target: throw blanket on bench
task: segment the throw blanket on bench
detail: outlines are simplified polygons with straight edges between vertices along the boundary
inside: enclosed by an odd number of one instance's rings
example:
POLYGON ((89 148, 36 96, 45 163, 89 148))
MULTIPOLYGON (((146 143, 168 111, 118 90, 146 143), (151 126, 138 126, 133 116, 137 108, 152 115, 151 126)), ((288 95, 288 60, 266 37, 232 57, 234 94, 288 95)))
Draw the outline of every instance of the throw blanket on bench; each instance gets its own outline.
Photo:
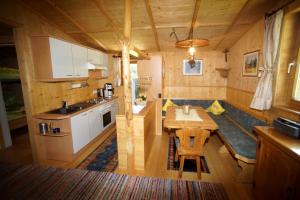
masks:
POLYGON ((222 185, 218 184, 195 181, 171 180, 154 178, 138 177, 123 175, 119 175, 111 173, 90 171, 75 169, 68 169, 44 168, 36 166, 25 166, 0 163, 0 193, 1 199, 81 199, 120 199, 124 200, 129 199, 205 199, 225 200, 228 199, 222 185))
MULTIPOLYGON (((266 123, 262 121, 257 119, 249 114, 239 109, 224 101, 220 100, 220 103, 224 108, 226 110, 224 114, 217 116, 210 114, 210 115, 215 121, 219 127, 218 133, 230 149, 236 158, 245 161, 243 162, 253 163, 255 162, 256 154, 256 142, 255 138, 256 136, 252 129, 255 126, 262 125, 266 125, 266 123), (248 134, 243 131, 239 126, 246 130, 248 134), (249 134, 253 134, 252 137, 249 134), (237 127, 236 122, 238 125, 237 127)), ((206 109, 213 103, 213 100, 191 100, 173 99, 172 101, 179 106, 184 105, 200 106, 206 109)), ((165 115, 165 113, 162 114, 165 115)))

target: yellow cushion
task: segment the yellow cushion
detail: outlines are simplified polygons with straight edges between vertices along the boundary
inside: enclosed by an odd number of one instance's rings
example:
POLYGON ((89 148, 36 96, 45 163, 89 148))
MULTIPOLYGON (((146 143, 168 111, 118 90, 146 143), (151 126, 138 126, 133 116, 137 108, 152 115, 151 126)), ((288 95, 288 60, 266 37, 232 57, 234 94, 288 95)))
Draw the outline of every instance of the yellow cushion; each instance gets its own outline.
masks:
POLYGON ((210 112, 215 115, 219 115, 223 113, 224 111, 225 113, 225 110, 216 99, 211 105, 211 106, 207 108, 207 112, 210 112))
POLYGON ((174 103, 169 99, 168 98, 162 109, 163 111, 167 111, 167 108, 170 106, 178 106, 174 103))

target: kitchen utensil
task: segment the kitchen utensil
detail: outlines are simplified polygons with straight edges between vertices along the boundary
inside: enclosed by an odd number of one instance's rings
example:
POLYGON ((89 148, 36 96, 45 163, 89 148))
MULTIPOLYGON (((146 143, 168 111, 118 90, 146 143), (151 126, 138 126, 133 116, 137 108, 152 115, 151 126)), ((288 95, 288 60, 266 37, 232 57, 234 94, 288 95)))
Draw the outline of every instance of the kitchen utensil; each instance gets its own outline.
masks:
POLYGON ((41 134, 46 135, 44 134, 48 133, 48 124, 46 123, 39 123, 39 129, 41 134))

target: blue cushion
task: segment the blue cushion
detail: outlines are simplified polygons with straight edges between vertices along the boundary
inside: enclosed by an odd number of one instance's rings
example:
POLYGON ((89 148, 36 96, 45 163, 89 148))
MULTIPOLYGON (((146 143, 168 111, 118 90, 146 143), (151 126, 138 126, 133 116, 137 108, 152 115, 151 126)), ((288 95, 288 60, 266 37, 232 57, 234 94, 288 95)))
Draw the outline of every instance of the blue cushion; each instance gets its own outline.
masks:
POLYGON ((217 116, 210 114, 211 117, 215 120, 219 127, 219 132, 236 152, 238 154, 247 158, 251 159, 255 159, 256 157, 256 141, 251 137, 242 131, 228 119, 223 115, 217 116))
POLYGON ((226 114, 228 115, 238 123, 250 133, 251 133, 255 134, 252 129, 255 126, 263 126, 267 125, 266 122, 257 119, 249 114, 235 107, 228 103, 224 102, 224 109, 226 110, 226 114))

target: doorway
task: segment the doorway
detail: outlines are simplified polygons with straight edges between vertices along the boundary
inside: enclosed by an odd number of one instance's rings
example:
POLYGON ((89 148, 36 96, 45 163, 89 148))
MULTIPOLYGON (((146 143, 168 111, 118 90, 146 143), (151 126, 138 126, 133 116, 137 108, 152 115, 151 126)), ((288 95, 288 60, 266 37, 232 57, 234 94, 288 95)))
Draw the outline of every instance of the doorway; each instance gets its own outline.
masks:
POLYGON ((0 22, 0 112, 1 118, 0 157, 0 161, 9 162, 31 163, 32 159, 30 143, 28 129, 23 97, 22 86, 20 78, 19 68, 13 33, 13 27, 0 22))

